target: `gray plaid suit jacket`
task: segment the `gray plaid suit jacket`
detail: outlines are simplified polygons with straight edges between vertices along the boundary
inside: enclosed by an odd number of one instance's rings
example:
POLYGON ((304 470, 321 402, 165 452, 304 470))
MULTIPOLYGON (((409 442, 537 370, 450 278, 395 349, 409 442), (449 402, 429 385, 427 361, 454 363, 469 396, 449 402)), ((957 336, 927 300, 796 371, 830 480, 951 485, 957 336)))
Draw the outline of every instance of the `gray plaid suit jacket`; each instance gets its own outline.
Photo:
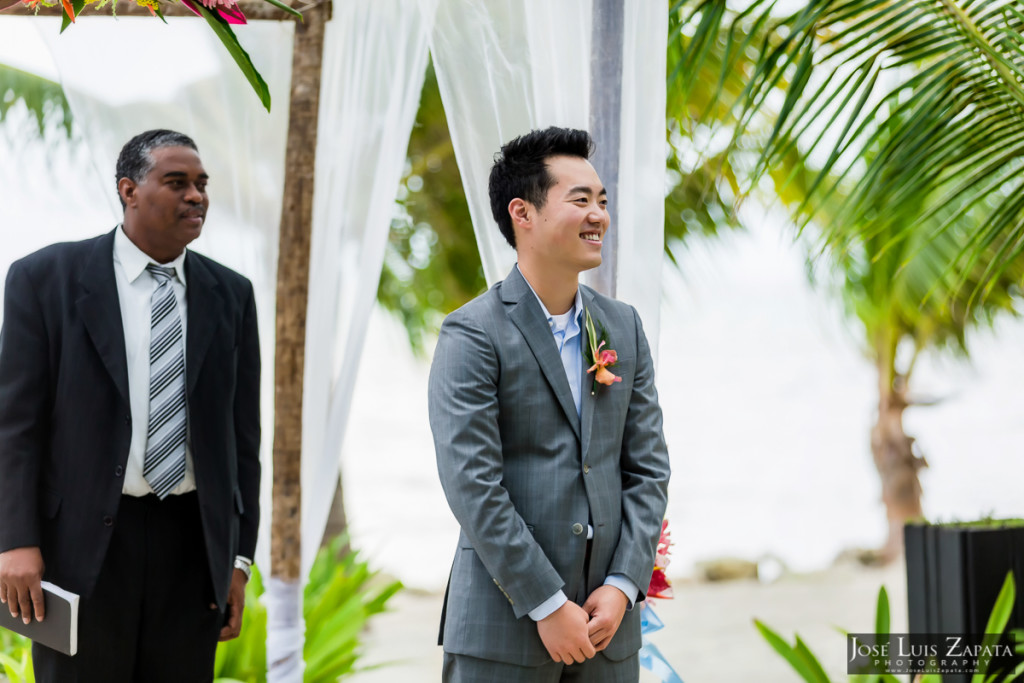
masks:
MULTIPOLYGON (((612 573, 623 574, 644 591, 648 586, 666 503, 669 464, 649 347, 635 309, 581 286, 582 301, 618 358, 613 370, 623 381, 591 391, 593 375, 583 374, 582 417, 577 412, 554 339, 539 303, 516 267, 505 280, 446 318, 440 333, 429 378, 429 413, 441 483, 461 531, 442 616, 441 639, 446 652, 529 666, 551 662, 529 613, 560 589, 580 602, 612 573), (588 521, 594 527, 589 574, 583 578, 588 521)), ((640 609, 628 610, 618 632, 602 655, 619 662, 640 648, 640 609)))

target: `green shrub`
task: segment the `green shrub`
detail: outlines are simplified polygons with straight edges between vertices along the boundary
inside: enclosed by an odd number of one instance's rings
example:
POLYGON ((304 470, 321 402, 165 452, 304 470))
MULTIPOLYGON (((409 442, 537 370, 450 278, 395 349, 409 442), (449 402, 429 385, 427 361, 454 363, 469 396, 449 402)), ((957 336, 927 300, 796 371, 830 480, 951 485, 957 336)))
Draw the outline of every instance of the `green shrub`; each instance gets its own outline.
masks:
POLYGON ((5 629, 0 629, 0 670, 10 683, 34 683, 34 676, 31 657, 31 641, 20 635, 5 629))
MULTIPOLYGON (((375 580, 376 575, 354 550, 340 557, 345 538, 341 536, 319 552, 310 573, 309 581, 305 588, 303 612, 306 631, 304 654, 305 664, 304 683, 331 683, 354 672, 359 655, 359 637, 371 616, 384 611, 387 601, 403 587, 399 581, 383 582, 375 580)), ((266 679, 266 648, 267 616, 266 607, 258 600, 265 590, 256 568, 248 585, 242 632, 239 638, 219 645, 215 667, 216 683, 264 683, 266 679)))

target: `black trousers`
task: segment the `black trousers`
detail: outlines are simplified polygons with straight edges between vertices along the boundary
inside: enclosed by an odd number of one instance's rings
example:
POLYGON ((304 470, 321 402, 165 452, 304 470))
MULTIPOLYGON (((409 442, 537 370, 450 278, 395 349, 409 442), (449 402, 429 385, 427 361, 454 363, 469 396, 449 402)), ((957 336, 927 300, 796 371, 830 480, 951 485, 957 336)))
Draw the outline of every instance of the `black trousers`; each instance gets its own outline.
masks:
POLYGON ((33 644, 33 661, 37 683, 207 683, 213 680, 213 664, 219 632, 225 615, 216 608, 196 493, 159 499, 154 494, 141 498, 122 496, 113 535, 97 584, 92 594, 80 600, 78 653, 72 658, 45 647, 33 644))

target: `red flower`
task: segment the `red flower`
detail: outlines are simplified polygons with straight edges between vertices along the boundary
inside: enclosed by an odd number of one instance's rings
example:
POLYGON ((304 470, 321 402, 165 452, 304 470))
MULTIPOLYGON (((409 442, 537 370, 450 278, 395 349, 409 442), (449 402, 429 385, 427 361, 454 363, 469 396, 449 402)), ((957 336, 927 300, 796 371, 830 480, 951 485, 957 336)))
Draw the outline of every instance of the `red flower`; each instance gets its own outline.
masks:
POLYGON ((665 571, 670 562, 671 534, 668 530, 668 520, 664 519, 656 552, 655 565, 650 584, 646 594, 648 598, 671 599, 673 595, 670 583, 667 578, 665 571))
POLYGON ((647 593, 647 598, 670 599, 673 597, 672 589, 663 569, 655 568, 647 593))

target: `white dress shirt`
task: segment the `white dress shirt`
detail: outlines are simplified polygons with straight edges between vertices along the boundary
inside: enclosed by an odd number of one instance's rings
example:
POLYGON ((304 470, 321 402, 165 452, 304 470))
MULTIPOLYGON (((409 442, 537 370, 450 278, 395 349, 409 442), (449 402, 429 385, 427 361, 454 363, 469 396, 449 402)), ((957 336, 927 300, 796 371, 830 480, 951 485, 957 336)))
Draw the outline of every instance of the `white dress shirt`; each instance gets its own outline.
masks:
MULTIPOLYGON (((583 308, 580 290, 577 288, 573 306, 568 312, 558 315, 551 314, 524 275, 524 279, 537 299, 554 337, 573 397, 578 417, 581 415, 582 371, 583 358, 582 353, 582 334, 583 308)), ((528 613, 533 621, 540 621, 559 609, 569 598, 560 590, 528 613)), ((634 603, 639 594, 639 590, 629 578, 621 574, 612 574, 606 577, 604 584, 614 586, 624 593, 628 601, 628 608, 632 609, 634 603)), ((592 524, 587 523, 587 539, 592 539, 594 534, 592 524)))
MULTIPOLYGON (((144 461, 148 438, 149 416, 150 363, 149 352, 151 333, 151 298, 158 281, 146 270, 146 265, 156 262, 139 249, 125 234, 121 225, 114 234, 113 262, 122 323, 124 331, 132 425, 132 435, 123 488, 124 495, 143 496, 154 492, 143 476, 144 461)), ((184 250, 174 261, 158 265, 175 268, 175 276, 171 281, 181 319, 183 346, 187 338, 186 287, 184 267, 185 255, 184 250)), ((183 480, 170 494, 177 495, 195 490, 194 466, 190 445, 186 441, 186 472, 183 480)))

